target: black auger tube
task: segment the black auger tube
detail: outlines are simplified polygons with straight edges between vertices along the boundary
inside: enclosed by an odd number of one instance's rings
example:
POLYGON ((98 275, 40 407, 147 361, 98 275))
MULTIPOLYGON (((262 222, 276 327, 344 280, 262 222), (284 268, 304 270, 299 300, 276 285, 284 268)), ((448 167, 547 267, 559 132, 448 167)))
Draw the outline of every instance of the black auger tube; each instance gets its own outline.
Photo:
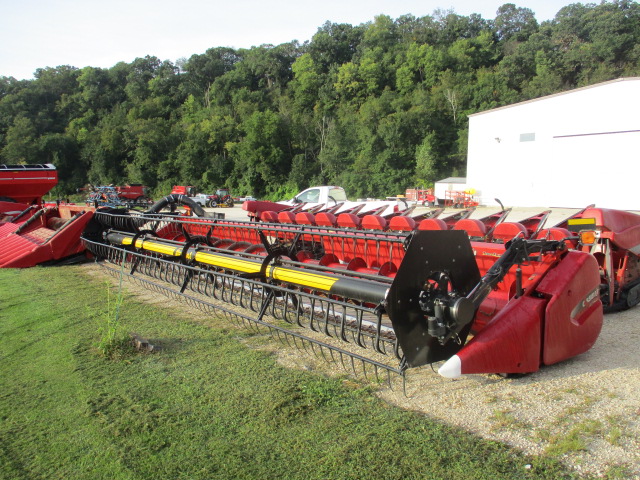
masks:
MULTIPOLYGON (((264 269, 265 281, 270 279, 299 287, 323 291, 329 294, 358 301, 379 305, 385 301, 389 285, 385 283, 378 283, 368 280, 353 278, 305 269, 278 265, 269 265, 264 269)), ((221 253, 203 248, 189 247, 181 242, 174 242, 156 238, 148 238, 144 236, 137 236, 122 232, 109 232, 105 238, 111 244, 135 248, 139 250, 149 251, 168 256, 195 262, 258 278, 263 270, 262 262, 231 254, 221 253)))

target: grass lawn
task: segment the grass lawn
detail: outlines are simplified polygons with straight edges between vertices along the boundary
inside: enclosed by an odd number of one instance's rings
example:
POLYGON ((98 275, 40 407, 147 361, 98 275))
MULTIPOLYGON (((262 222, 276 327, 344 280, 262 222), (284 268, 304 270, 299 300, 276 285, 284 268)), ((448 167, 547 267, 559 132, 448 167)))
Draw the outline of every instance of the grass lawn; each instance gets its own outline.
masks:
POLYGON ((0 271, 0 479, 286 479, 367 479, 422 479, 571 478, 570 473, 550 458, 524 456, 500 444, 481 440, 412 412, 388 406, 373 395, 368 386, 281 367, 270 354, 246 347, 240 340, 252 334, 214 319, 208 323, 172 309, 157 308, 126 297, 117 315, 125 327, 162 346, 158 353, 125 352, 108 359, 97 347, 107 318, 115 318, 115 292, 99 279, 86 274, 82 266, 0 271))

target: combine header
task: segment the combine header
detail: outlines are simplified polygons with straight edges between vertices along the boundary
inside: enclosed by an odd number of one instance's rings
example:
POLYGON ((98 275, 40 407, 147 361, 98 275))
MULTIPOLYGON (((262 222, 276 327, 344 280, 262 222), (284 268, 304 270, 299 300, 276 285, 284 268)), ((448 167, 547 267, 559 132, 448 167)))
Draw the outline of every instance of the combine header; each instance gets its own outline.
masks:
POLYGON ((43 205, 42 197, 57 184, 57 171, 53 165, 0 165, 0 268, 24 268, 46 263, 72 259, 84 253, 84 247, 80 240, 80 236, 93 214, 93 209, 83 208, 72 205, 43 205))
POLYGON ((576 234, 561 228, 541 229, 548 211, 519 223, 503 222, 508 210, 487 217, 484 222, 462 218, 452 225, 427 215, 418 223, 410 217, 398 215, 388 219, 373 214, 360 219, 353 213, 340 214, 356 223, 346 228, 328 212, 299 212, 292 223, 240 222, 148 213, 97 211, 92 228, 84 236, 85 246, 115 274, 124 274, 164 294, 182 297, 206 310, 220 312, 243 323, 260 326, 297 345, 307 345, 322 357, 369 371, 403 374, 407 368, 442 362, 438 373, 449 378, 471 373, 522 374, 586 353, 596 341, 602 325, 604 303, 611 308, 626 308, 639 301, 640 216, 601 209, 586 209, 575 223, 589 226, 576 234))

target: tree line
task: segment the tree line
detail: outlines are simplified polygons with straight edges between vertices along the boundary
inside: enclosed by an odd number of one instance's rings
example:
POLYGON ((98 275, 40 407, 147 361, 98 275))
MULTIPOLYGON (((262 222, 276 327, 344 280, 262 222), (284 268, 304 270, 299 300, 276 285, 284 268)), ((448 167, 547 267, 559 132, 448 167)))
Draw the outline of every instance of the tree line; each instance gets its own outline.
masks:
POLYGON ((640 75, 640 4, 627 0, 596 4, 571 4, 561 9, 552 20, 539 23, 531 10, 508 3, 499 8, 493 21, 439 10, 424 18, 405 15, 395 19, 383 15, 358 26, 326 22, 309 41, 236 49, 219 47, 173 62, 148 56, 107 68, 61 66, 37 69, 33 81, 0 76, 0 161, 4 163, 55 163, 60 180, 56 193, 66 195, 85 184, 144 183, 158 195, 166 194, 174 184, 197 186, 201 192, 225 186, 238 194, 281 199, 313 184, 339 184, 353 197, 383 196, 401 193, 408 187, 431 184, 442 177, 465 174, 469 114, 616 78, 640 75))

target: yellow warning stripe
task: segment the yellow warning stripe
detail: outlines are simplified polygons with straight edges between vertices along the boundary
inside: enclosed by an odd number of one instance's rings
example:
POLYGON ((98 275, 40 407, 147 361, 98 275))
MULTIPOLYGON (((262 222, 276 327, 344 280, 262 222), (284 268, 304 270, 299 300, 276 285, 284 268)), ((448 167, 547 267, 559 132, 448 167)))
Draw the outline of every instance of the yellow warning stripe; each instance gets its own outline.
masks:
MULTIPOLYGON (((135 246, 137 248, 142 248, 159 253, 166 255, 174 256, 178 256, 182 253, 182 248, 158 243, 147 240, 141 239, 137 239, 135 246)), ((126 245, 131 245, 132 241, 132 238, 123 237, 121 244, 126 245)))
MULTIPOLYGON (((200 252, 196 252, 195 259, 197 262, 213 265, 222 268, 229 269, 245 273, 256 273, 260 271, 260 265, 255 262, 250 262, 252 261, 237 258, 233 258, 221 255, 217 255, 212 253, 200 252)), ((187 255, 188 259, 192 255, 187 255)))
POLYGON ((321 275, 307 272, 303 272, 282 267, 270 267, 268 275, 277 280, 289 283, 292 283, 316 289, 320 289, 326 291, 330 291, 332 287, 338 280, 338 278, 321 275))
POLYGON ((597 223, 596 222, 595 218, 576 218, 574 219, 568 219, 568 225, 594 225, 597 223))
MULTIPOLYGON (((334 277, 280 267, 272 266, 267 269, 267 276, 279 281, 296 284, 302 286, 326 291, 330 291, 332 287, 339 279, 334 277)), ((195 252, 195 261, 243 273, 258 273, 261 268, 261 264, 248 260, 213 253, 201 252, 195 252)), ((184 248, 164 244, 150 240, 137 239, 135 247, 171 256, 179 256, 184 248)), ((132 238, 123 237, 121 244, 131 246, 132 238)), ((193 252, 187 252, 186 259, 193 259, 193 252)))

